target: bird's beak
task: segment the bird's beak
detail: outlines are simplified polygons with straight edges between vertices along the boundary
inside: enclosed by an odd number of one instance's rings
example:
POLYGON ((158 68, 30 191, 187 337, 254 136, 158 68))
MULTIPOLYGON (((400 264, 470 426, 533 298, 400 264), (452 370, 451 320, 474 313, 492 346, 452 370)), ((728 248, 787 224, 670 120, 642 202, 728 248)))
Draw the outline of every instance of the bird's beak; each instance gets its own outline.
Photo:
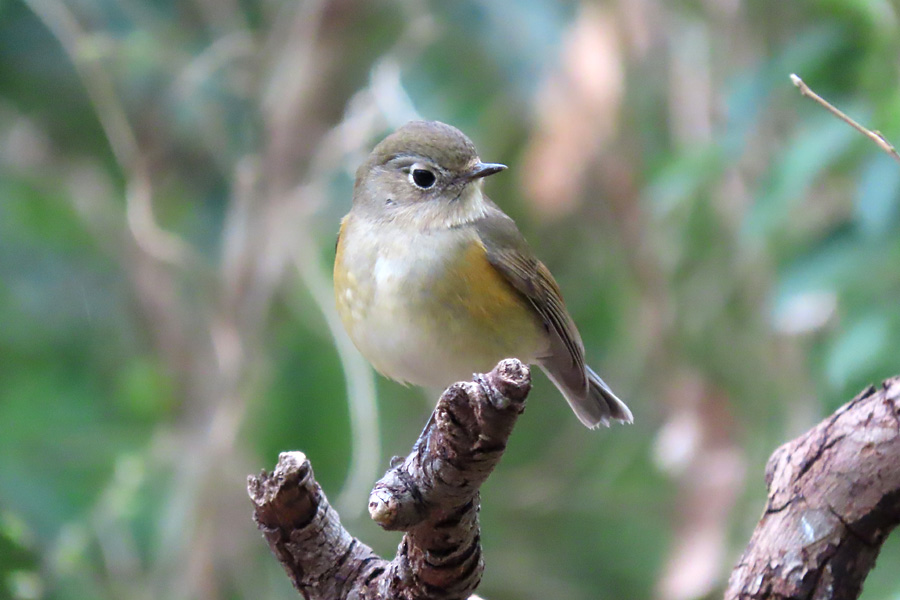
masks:
POLYGON ((466 181, 473 181, 473 180, 486 177, 507 169, 506 165, 495 163, 485 163, 478 161, 471 170, 464 174, 463 179, 466 181))

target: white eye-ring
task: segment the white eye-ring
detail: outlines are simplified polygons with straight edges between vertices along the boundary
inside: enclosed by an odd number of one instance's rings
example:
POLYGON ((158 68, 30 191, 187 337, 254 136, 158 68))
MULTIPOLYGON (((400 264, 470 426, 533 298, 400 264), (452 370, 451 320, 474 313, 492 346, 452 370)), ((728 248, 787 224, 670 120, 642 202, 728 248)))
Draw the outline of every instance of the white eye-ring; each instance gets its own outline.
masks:
POLYGON ((435 183, 437 178, 435 174, 431 169, 427 168, 419 163, 415 163, 410 169, 409 174, 409 180, 412 184, 421 189, 430 189, 435 183))

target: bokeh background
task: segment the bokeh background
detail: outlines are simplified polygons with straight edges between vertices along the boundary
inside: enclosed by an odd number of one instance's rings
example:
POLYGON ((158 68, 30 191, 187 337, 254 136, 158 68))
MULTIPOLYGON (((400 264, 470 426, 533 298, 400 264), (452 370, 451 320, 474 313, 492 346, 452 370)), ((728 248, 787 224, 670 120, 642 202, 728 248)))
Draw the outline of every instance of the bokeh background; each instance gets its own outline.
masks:
MULTIPOLYGON (((333 310, 330 271, 338 220, 349 208, 354 170, 381 136, 414 117, 451 122, 473 137, 483 157, 512 167, 487 183, 487 192, 513 217, 560 282, 593 364, 635 412, 636 425, 591 433, 582 427, 541 374, 501 466, 483 489, 482 523, 487 566, 480 593, 488 599, 682 599, 717 598, 764 505, 763 464, 771 452, 872 383, 900 372, 900 164, 796 91, 787 78, 792 71, 859 120, 900 142, 900 7, 889 1, 608 0, 604 2, 356 0, 0 0, 0 599, 234 599, 298 597, 253 525, 244 478, 275 463, 279 450, 303 449, 350 530, 388 557, 400 539, 373 526, 364 512, 369 488, 393 455, 407 453, 435 398, 374 376, 345 338, 333 310)), ((890 540, 862 597, 871 600, 900 598, 900 542, 890 540)))

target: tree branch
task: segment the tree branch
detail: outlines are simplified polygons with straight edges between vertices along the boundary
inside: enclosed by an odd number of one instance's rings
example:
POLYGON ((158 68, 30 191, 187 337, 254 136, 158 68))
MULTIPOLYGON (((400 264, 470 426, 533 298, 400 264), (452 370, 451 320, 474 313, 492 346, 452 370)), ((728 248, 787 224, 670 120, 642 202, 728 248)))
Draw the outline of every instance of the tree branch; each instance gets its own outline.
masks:
POLYGON ((799 90, 802 96, 810 98, 819 104, 835 116, 843 121, 870 139, 882 150, 891 156, 895 161, 900 162, 900 155, 892 144, 877 130, 871 130, 863 126, 813 91, 800 77, 795 74, 791 74, 790 78, 792 82, 799 90))
POLYGON ((813 429, 776 450, 770 459, 765 473, 769 491, 767 506, 748 546, 730 578, 725 600, 791 599, 816 600, 858 598, 864 580, 874 563, 883 542, 900 519, 900 407, 900 376, 884 381, 879 390, 871 386, 813 429))
POLYGON ((373 519, 386 529, 406 531, 395 558, 387 562, 346 531, 315 480, 310 463, 302 452, 281 453, 275 472, 248 478, 248 491, 255 506, 255 520, 270 546, 300 593, 308 600, 358 599, 363 600, 461 600, 470 596, 480 582, 483 568, 478 522, 479 490, 500 459, 531 386, 529 368, 513 358, 501 362, 488 375, 477 375, 472 382, 456 383, 443 393, 433 414, 406 459, 396 459, 370 495, 369 510, 373 519))

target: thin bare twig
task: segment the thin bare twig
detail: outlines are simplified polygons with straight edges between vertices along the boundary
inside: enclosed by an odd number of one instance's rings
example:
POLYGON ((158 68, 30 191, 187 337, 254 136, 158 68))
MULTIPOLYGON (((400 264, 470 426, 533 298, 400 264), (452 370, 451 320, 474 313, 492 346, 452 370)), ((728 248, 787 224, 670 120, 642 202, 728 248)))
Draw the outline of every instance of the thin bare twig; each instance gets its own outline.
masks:
POLYGON ((896 161, 900 164, 900 154, 890 142, 877 130, 871 130, 861 125, 850 117, 813 91, 797 74, 790 74, 791 82, 800 90, 801 95, 811 98, 825 108, 834 115, 870 139, 881 149, 888 154, 896 161))

